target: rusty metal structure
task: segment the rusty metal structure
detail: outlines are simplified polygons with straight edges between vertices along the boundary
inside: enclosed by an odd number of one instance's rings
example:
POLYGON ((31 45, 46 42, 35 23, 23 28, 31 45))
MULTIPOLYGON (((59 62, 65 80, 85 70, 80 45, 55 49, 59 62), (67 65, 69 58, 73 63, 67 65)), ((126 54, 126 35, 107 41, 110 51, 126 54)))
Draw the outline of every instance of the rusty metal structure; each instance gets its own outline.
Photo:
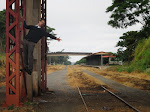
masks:
MULTIPOLYGON (((42 38, 41 51, 41 86, 42 92, 45 92, 47 89, 47 45, 46 38, 42 38)), ((41 3, 41 15, 42 17, 41 18, 45 20, 45 28, 44 28, 46 31, 46 0, 42 0, 41 3)))
MULTIPOLYGON (((17 106, 21 106, 23 102, 24 100, 25 102, 27 92, 26 91, 26 78, 24 69, 23 56, 23 51, 22 49, 23 45, 23 40, 25 35, 25 31, 23 27, 23 22, 26 17, 26 0, 6 0, 6 103, 3 105, 6 106, 14 105, 17 106)), ((46 75, 47 75, 46 71, 47 60, 46 56, 47 48, 47 43, 45 38, 43 38, 42 41, 42 55, 41 62, 42 60, 41 73, 41 88, 43 92, 46 91, 47 85, 46 87, 47 83, 46 81, 47 79, 46 75)), ((41 18, 45 19, 46 22, 46 0, 41 0, 41 18)), ((46 31, 46 26, 45 29, 46 31)))
POLYGON ((26 88, 24 70, 21 71, 19 70, 24 68, 23 65, 22 46, 22 41, 24 37, 23 22, 23 20, 26 16, 26 10, 25 6, 26 4, 25 0, 7 0, 6 3, 6 105, 10 105, 15 104, 13 105, 19 106, 22 104, 20 103, 23 98, 25 98, 26 94, 26 88))

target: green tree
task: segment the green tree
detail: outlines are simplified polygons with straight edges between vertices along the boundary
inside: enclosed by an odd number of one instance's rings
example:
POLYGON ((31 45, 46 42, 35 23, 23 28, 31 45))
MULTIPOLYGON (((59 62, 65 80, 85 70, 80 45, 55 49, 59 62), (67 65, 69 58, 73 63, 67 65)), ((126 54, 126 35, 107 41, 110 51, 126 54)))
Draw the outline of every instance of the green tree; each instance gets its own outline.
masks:
POLYGON ((117 56, 121 56, 119 58, 124 61, 128 61, 130 62, 133 58, 134 57, 133 55, 138 42, 143 39, 147 39, 150 35, 150 1, 148 0, 113 0, 113 1, 112 5, 107 8, 106 11, 107 12, 111 12, 110 21, 109 19, 108 25, 110 25, 115 28, 126 28, 129 26, 130 26, 134 25, 138 23, 142 24, 142 27, 140 31, 130 31, 123 34, 124 35, 120 37, 120 41, 117 43, 117 47, 121 47, 118 49, 117 56), (123 50, 124 49, 126 50, 123 50), (124 55, 126 56, 123 56, 124 55))
POLYGON ((121 60, 125 61, 129 61, 130 62, 133 58, 134 57, 133 54, 137 45, 140 39, 141 41, 142 37, 139 32, 135 31, 129 31, 129 32, 122 34, 124 35, 120 37, 120 41, 118 42, 116 46, 119 47, 123 48, 122 49, 118 49, 118 52, 120 56, 122 55, 126 55, 125 56, 124 58, 123 56, 121 60), (121 50, 126 49, 123 51, 121 50))
MULTIPOLYGON (((54 33, 55 29, 56 28, 52 28, 48 26, 46 26, 46 32, 48 32, 53 35, 55 36, 58 35, 54 33)), ((47 42, 49 46, 51 40, 53 40, 51 38, 47 38, 47 42)), ((48 46, 47 47, 47 52, 50 52, 50 50, 48 46)))
POLYGON ((6 40, 5 35, 6 29, 5 31, 6 27, 5 28, 6 24, 6 10, 2 10, 4 11, 0 11, 0 50, 1 52, 5 52, 6 46, 6 40))
POLYGON ((148 0, 113 0, 113 1, 112 5, 107 8, 106 11, 106 12, 110 12, 112 13, 110 17, 110 21, 107 23, 113 27, 118 28, 125 28, 129 26, 131 26, 137 23, 140 23, 144 26, 142 27, 146 27, 150 25, 150 16, 149 18, 150 12, 150 1, 148 0))
POLYGON ((124 61, 122 62, 128 61, 128 54, 125 52, 127 51, 122 49, 124 48, 119 48, 117 51, 116 55, 117 61, 124 61))
POLYGON ((74 64, 76 65, 77 64, 86 63, 86 60, 87 59, 83 58, 81 59, 74 64))
POLYGON ((46 31, 54 35, 57 35, 54 33, 55 29, 56 28, 52 28, 48 26, 46 26, 46 31))
POLYGON ((64 65, 71 65, 71 62, 70 61, 66 61, 65 63, 64 61, 64 65))
POLYGON ((53 63, 58 64, 70 65, 71 63, 72 62, 68 61, 70 57, 68 56, 48 56, 48 64, 52 63, 55 64, 53 63))

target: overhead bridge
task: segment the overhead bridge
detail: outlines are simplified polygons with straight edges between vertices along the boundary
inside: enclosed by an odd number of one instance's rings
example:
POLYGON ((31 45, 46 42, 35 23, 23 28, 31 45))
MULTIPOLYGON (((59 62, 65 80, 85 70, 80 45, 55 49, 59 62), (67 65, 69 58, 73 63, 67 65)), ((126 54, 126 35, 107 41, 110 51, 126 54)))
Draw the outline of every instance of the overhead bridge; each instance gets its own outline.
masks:
POLYGON ((87 56, 92 55, 92 53, 84 52, 50 52, 52 53, 47 53, 47 56, 87 56))

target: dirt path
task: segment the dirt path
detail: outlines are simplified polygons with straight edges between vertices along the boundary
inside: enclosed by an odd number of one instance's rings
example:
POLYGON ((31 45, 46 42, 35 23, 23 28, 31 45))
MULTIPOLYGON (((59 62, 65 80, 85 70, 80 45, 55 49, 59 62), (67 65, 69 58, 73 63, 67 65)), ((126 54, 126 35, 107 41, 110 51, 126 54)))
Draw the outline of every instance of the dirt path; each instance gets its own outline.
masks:
POLYGON ((83 108, 83 105, 80 97, 77 91, 76 91, 69 85, 68 85, 66 77, 67 73, 66 67, 64 70, 59 71, 49 74, 47 78, 47 82, 48 88, 52 91, 48 93, 50 94, 45 94, 40 98, 41 100, 39 104, 34 107, 34 110, 37 112, 69 112, 80 112, 81 108, 83 108))
POLYGON ((4 104, 4 102, 6 98, 6 94, 5 90, 6 92, 6 87, 5 86, 1 86, 0 89, 0 106, 3 102, 4 104))
POLYGON ((127 87, 116 82, 112 80, 105 78, 104 77, 91 72, 86 70, 83 70, 83 71, 96 78, 100 80, 109 86, 117 91, 117 93, 116 94, 131 104, 135 107, 142 111, 143 112, 150 112, 150 93, 148 92, 146 92, 142 90, 134 89, 136 88, 127 87))

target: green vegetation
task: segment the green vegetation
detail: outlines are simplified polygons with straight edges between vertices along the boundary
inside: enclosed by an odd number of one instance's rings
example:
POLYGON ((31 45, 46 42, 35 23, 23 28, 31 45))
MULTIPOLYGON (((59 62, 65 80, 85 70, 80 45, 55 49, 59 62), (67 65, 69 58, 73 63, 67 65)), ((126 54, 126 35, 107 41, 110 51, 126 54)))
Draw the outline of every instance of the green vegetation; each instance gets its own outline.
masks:
POLYGON ((117 65, 116 70, 121 72, 124 71, 128 71, 129 73, 134 72, 144 72, 148 74, 150 74, 150 58, 149 60, 150 54, 150 46, 149 48, 150 44, 150 38, 146 39, 144 39, 140 41, 139 42, 135 50, 134 57, 134 58, 128 66, 128 64, 120 67, 118 66, 117 65))
POLYGON ((112 12, 111 17, 110 15, 110 19, 108 23, 108 24, 115 28, 127 28, 129 26, 135 25, 136 23, 140 23, 144 26, 142 27, 146 27, 150 25, 150 21, 149 17, 150 11, 150 1, 148 0, 111 0, 113 1, 112 5, 107 8, 106 11, 107 12, 112 12))
POLYGON ((15 107, 15 105, 13 104, 10 106, 8 106, 8 110, 13 110, 15 107))
POLYGON ((24 101, 24 106, 34 105, 35 103, 34 102, 26 101, 25 103, 24 101))
POLYGON ((2 10, 4 11, 0 11, 0 53, 3 52, 5 52, 6 44, 5 45, 6 42, 5 33, 6 29, 5 31, 6 27, 5 29, 6 23, 6 13, 5 15, 6 11, 7 10, 2 10))
POLYGON ((81 64, 86 63, 86 59, 84 58, 81 59, 74 64, 76 65, 77 64, 81 64))
POLYGON ((6 81, 5 80, 6 75, 5 77, 6 73, 6 71, 5 73, 6 69, 6 60, 5 53, 0 53, 0 82, 6 81))
POLYGON ((141 24, 142 26, 140 31, 129 31, 125 33, 120 37, 120 41, 118 42, 116 46, 119 47, 117 54, 116 53, 117 58, 125 63, 127 63, 122 66, 115 66, 115 69, 118 71, 123 72, 121 71, 136 72, 144 72, 150 74, 150 58, 149 60, 150 54, 150 47, 149 49, 150 43, 150 15, 150 1, 148 0, 113 0, 113 4, 106 9, 107 14, 108 12, 110 13, 111 12, 110 20, 108 21, 108 25, 112 26, 114 28, 126 28, 130 26, 132 26, 136 24, 141 24))
POLYGON ((131 65, 133 69, 140 72, 144 72, 146 70, 148 72, 147 70, 150 66, 150 57, 149 59, 150 55, 150 38, 143 40, 140 41, 135 51, 135 55, 134 53, 135 57, 134 55, 134 60, 133 60, 131 65))
POLYGON ((71 65, 71 62, 67 60, 71 57, 67 56, 48 56, 47 59, 47 63, 49 64, 53 64, 57 65, 58 64, 71 65))
POLYGON ((134 57, 133 53, 134 53, 136 46, 137 48, 138 43, 141 39, 145 39, 143 37, 139 32, 135 31, 129 31, 129 32, 122 34, 124 35, 120 37, 120 41, 118 42, 116 46, 121 48, 119 50, 118 48, 118 52, 117 54, 121 57, 119 58, 123 61, 127 61, 128 62, 132 61, 134 57), (124 49, 126 50, 121 50, 124 49))
POLYGON ((140 31, 129 31, 123 34, 124 35, 120 37, 120 41, 118 42, 116 46, 119 47, 117 54, 118 58, 123 61, 126 62, 130 63, 134 58, 134 54, 136 46, 137 48, 137 43, 141 40, 149 38, 150 34, 150 6, 150 1, 148 0, 113 0, 113 4, 106 9, 107 14, 108 12, 110 13, 111 12, 110 20, 108 21, 108 25, 112 26, 114 28, 126 28, 130 26, 132 26, 138 23, 139 24, 143 25, 142 26, 140 31))
POLYGON ((6 64, 6 58, 5 53, 0 53, 0 67, 3 66, 7 65, 6 64))

